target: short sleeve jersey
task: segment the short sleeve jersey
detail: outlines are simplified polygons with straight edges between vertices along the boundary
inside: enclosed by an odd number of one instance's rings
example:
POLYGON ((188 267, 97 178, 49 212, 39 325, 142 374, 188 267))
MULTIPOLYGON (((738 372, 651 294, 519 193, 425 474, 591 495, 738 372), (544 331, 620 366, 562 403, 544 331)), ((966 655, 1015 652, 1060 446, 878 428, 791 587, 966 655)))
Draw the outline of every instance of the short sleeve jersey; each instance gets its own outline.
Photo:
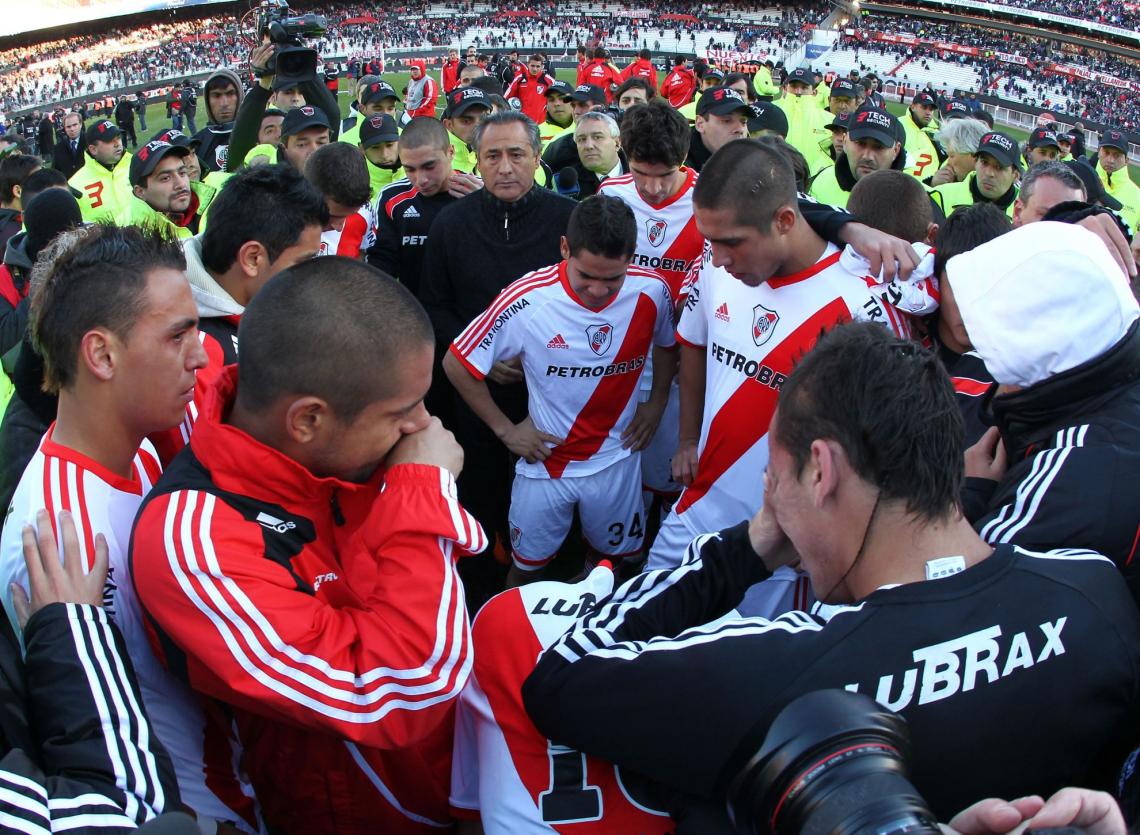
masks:
POLYGON ((362 206, 354 213, 346 218, 341 230, 330 229, 322 232, 318 256, 341 255, 358 259, 362 253, 374 245, 377 225, 376 211, 378 206, 373 200, 362 206))
POLYGON ((669 286, 675 303, 680 301, 682 288, 687 273, 701 258, 704 240, 697 228, 693 212, 692 196, 698 173, 691 169, 683 169, 686 177, 679 191, 659 205, 649 204, 638 192, 631 174, 606 179, 599 188, 599 194, 621 198, 632 209, 637 223, 638 236, 633 265, 659 272, 669 286))
POLYGON ((496 596, 482 608, 471 629, 475 661, 473 673, 458 702, 452 764, 451 805, 459 818, 478 810, 486 835, 506 835, 635 833, 660 835, 674 831, 674 825, 644 781, 611 764, 546 739, 532 724, 522 703, 521 687, 541 652, 560 638, 583 610, 612 591, 613 573, 601 566, 578 584, 544 581, 513 589, 496 596))
POLYGON ((564 439, 545 461, 531 464, 520 458, 515 472, 535 479, 590 475, 631 454, 622 444, 621 434, 632 418, 637 405, 638 381, 654 346, 674 346, 672 302, 668 286, 656 273, 631 267, 619 292, 598 311, 583 305, 571 288, 564 262, 529 273, 504 289, 488 309, 458 336, 449 349, 475 377, 482 380, 496 362, 521 357, 528 388, 530 416, 540 430, 564 439))
POLYGON ((678 515, 689 514, 690 530, 721 530, 752 515, 762 504, 763 488, 760 476, 768 462, 768 428, 776 407, 779 391, 798 359, 810 350, 820 333, 850 319, 877 321, 890 326, 883 302, 877 298, 861 276, 848 271, 840 262, 840 251, 829 243, 816 264, 797 274, 774 277, 754 288, 746 285, 721 268, 712 267, 708 249, 688 293, 676 332, 680 343, 706 350, 706 383, 696 479, 683 492, 674 510, 678 515))
POLYGON ((110 472, 96 462, 52 440, 55 425, 51 425, 20 479, 0 539, 0 577, 3 581, 3 600, 6 613, 18 634, 9 583, 15 582, 27 589, 28 581, 22 550, 22 526, 35 523, 37 511, 46 510, 55 525, 59 511, 68 510, 74 518, 81 553, 88 571, 94 561, 96 535, 103 534, 108 544, 109 569, 104 590, 104 607, 121 632, 138 680, 146 711, 156 734, 170 753, 176 771, 182 800, 201 816, 244 822, 243 828, 254 832, 257 818, 251 792, 234 777, 234 755, 226 729, 205 714, 196 696, 161 665, 151 649, 128 558, 129 541, 136 513, 162 472, 158 456, 151 444, 145 441, 134 458, 130 479, 110 472))

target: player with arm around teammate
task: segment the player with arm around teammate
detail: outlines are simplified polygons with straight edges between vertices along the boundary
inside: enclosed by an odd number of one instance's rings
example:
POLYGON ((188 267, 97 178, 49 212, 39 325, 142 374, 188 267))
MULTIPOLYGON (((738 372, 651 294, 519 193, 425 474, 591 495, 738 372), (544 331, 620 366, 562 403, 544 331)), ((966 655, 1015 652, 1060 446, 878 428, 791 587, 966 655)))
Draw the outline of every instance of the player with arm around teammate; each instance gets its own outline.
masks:
POLYGON ((563 262, 532 272, 512 284, 454 340, 443 366, 459 395, 519 459, 509 514, 513 559, 510 584, 536 579, 564 541, 577 505, 586 539, 593 551, 615 558, 639 553, 644 529, 639 452, 653 437, 665 406, 675 367, 672 303, 668 285, 655 273, 630 266, 637 235, 633 212, 617 198, 597 197, 584 201, 574 210, 561 243, 563 262), (483 380, 495 362, 521 357, 529 389, 529 417, 516 425, 495 405, 483 380), (638 404, 638 383, 650 353, 655 368, 654 388, 648 401, 638 404))

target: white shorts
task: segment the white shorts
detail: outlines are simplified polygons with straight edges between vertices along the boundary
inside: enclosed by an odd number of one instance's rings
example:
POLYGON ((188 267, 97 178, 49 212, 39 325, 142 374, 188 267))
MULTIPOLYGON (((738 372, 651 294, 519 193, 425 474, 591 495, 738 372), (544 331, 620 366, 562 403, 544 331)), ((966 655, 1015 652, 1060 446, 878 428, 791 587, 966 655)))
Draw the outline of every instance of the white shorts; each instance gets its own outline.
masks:
POLYGON ((699 535, 710 532, 706 530, 695 530, 691 522, 692 514, 679 514, 674 510, 667 515, 660 528, 652 545, 644 570, 673 569, 680 565, 690 544, 699 535))
POLYGON ((584 476, 550 479, 532 478, 516 474, 512 488, 509 522, 514 564, 522 571, 539 570, 550 561, 564 542, 577 507, 584 537, 594 550, 607 556, 622 557, 639 553, 643 546, 645 520, 641 489, 641 467, 638 453, 633 453, 596 473, 584 476))
MULTIPOLYGON (((668 400, 656 433, 648 446, 641 451, 641 460, 642 482, 644 488, 654 493, 674 498, 682 491, 682 485, 671 478, 671 460, 677 449, 679 441, 679 387, 675 381, 670 389, 668 400)), ((639 402, 644 402, 649 399, 650 391, 646 390, 639 393, 639 402)))

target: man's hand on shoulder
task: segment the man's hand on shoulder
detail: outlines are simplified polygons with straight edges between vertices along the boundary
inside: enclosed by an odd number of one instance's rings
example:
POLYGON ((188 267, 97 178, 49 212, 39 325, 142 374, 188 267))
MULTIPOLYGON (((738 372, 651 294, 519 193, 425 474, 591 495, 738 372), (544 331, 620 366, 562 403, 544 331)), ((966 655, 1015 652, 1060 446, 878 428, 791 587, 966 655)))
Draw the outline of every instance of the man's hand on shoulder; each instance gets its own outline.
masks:
POLYGON ((438 418, 432 417, 424 429, 404 436, 391 448, 386 460, 387 468, 390 469, 400 464, 422 464, 439 467, 448 470, 454 477, 458 477, 463 467, 464 456, 462 448, 455 439, 454 435, 446 429, 438 418))

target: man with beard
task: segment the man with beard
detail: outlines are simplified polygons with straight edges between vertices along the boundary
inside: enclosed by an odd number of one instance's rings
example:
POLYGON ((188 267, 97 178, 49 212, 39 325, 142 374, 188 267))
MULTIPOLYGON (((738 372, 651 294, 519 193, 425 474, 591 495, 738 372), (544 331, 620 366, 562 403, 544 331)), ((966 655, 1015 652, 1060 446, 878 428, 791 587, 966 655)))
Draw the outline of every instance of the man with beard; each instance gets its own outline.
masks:
POLYGON ((194 135, 194 139, 199 141, 198 154, 203 172, 226 171, 226 159, 231 134, 236 116, 243 97, 243 88, 236 73, 226 68, 222 68, 215 71, 206 81, 205 90, 207 125, 194 135))
POLYGON ((949 183, 937 187, 935 191, 942 195, 943 207, 947 216, 958 206, 990 201, 1012 217, 1016 198, 1018 194, 1018 182, 1020 175, 1020 154, 1018 144, 1003 132, 991 131, 983 135, 977 150, 974 172, 968 175, 964 182, 949 183))
POLYGON ((906 172, 920 179, 928 178, 940 165, 945 156, 937 146, 928 132, 932 127, 932 119, 936 109, 936 101, 929 91, 923 90, 915 95, 906 115, 902 117, 901 122, 905 132, 905 149, 907 153, 907 161, 906 172))
POLYGON ((188 146, 161 141, 150 141, 133 155, 130 165, 130 180, 134 197, 127 204, 126 211, 117 219, 121 225, 155 226, 163 229, 173 237, 188 238, 204 230, 205 220, 197 194, 191 190, 186 160, 192 153, 188 146))

